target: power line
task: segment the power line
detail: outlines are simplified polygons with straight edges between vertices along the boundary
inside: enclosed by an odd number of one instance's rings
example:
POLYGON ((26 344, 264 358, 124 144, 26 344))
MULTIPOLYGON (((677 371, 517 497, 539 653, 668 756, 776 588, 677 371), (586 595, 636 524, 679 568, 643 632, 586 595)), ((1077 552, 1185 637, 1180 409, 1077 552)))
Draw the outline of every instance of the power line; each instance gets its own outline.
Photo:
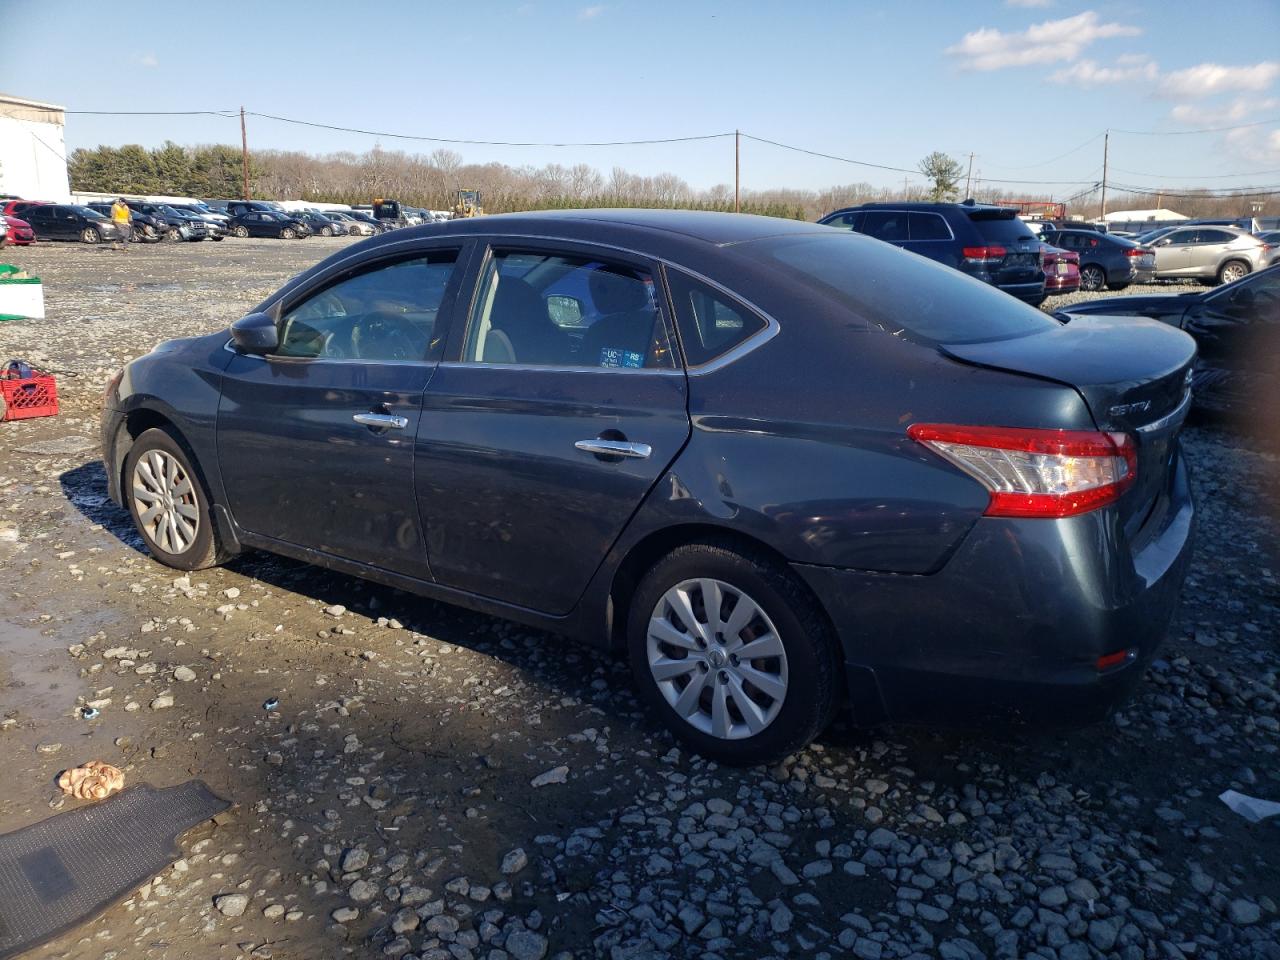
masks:
POLYGON ((664 144, 719 139, 735 136, 734 132, 679 137, 600 142, 521 142, 480 140, 438 137, 368 130, 301 120, 247 110, 245 115, 316 128, 393 139, 400 139, 462 145, 521 147, 605 147, 664 144))
POLYGON ((756 136, 746 133, 742 133, 742 137, 758 142, 793 151, 817 157, 882 170, 917 175, 921 172, 916 169, 911 169, 858 160, 820 152, 756 136))
POLYGON ((1000 169, 1011 170, 1024 170, 1044 166, 1071 155, 1102 138, 1106 132, 1099 132, 1088 140, 1065 152, 1047 160, 1031 164, 1016 166, 1010 166, 998 164, 989 164, 1000 169))
POLYGON ((1275 169, 1233 174, 1205 175, 1166 175, 1146 173, 1113 167, 1111 168, 1119 172, 1146 178, 1158 179, 1206 180, 1213 179, 1230 179, 1249 176, 1262 176, 1280 173, 1280 169, 1275 169))
POLYGON ((135 116, 218 116, 230 119, 236 115, 237 111, 231 110, 199 110, 177 111, 107 111, 85 110, 67 110, 63 112, 68 115, 135 116))
POLYGON ((1192 130, 1178 130, 1172 131, 1150 130, 1143 131, 1112 128, 1110 132, 1134 135, 1151 136, 1178 136, 1225 132, 1253 127, 1280 123, 1280 116, 1267 119, 1227 126, 1204 128, 1192 130))

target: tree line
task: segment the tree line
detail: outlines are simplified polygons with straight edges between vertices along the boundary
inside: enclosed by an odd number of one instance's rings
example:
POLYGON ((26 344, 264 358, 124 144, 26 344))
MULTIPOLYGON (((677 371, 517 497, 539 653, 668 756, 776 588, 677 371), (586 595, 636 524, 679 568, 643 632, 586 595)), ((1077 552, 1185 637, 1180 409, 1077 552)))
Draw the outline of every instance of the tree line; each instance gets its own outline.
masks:
MULTIPOLYGON (((385 196, 428 209, 450 209, 458 189, 481 189, 486 212, 585 207, 674 207, 726 211, 733 210, 733 189, 728 183, 697 190, 673 172, 644 177, 615 166, 606 174, 583 162, 569 166, 553 163, 539 167, 465 163, 458 153, 443 148, 424 155, 375 148, 363 153, 342 152, 320 155, 300 151, 256 150, 249 154, 250 189, 255 198, 355 204, 385 196)), ((78 149, 69 157, 68 169, 73 191, 172 195, 208 198, 235 198, 242 195, 241 151, 232 145, 183 146, 168 142, 151 150, 138 145, 78 149)), ((811 221, 834 209, 874 201, 954 199, 962 192, 960 163, 944 154, 932 153, 918 167, 927 184, 877 187, 863 181, 816 190, 788 189, 744 190, 740 199, 743 212, 811 221)), ((1194 217, 1238 216, 1251 210, 1247 199, 1181 190, 1162 204, 1194 217)), ((1108 209, 1155 207, 1160 197, 1109 191, 1108 209)), ((980 185, 972 190, 976 200, 993 202, 1036 198, 980 185)), ((1096 192, 1076 198, 1068 207, 1071 214, 1097 216, 1101 200, 1096 192)))

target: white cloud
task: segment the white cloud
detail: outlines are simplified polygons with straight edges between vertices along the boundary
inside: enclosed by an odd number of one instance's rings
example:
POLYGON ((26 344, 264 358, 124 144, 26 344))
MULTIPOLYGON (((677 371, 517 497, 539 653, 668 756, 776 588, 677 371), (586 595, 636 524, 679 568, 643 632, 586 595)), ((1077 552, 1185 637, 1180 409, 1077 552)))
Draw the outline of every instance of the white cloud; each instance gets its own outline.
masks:
POLYGON ((1095 11, 1085 11, 1075 16, 1036 24, 1022 31, 1008 33, 994 28, 982 28, 965 35, 959 43, 947 48, 946 52, 960 58, 963 68, 981 71, 991 71, 1008 67, 1076 60, 1085 48, 1097 40, 1142 34, 1140 28, 1115 22, 1101 22, 1095 11))
POLYGON ((581 20, 590 20, 595 19, 602 15, 608 8, 604 5, 590 5, 579 10, 578 17, 581 20))
POLYGON ((1268 113, 1280 107, 1280 99, 1272 98, 1238 98, 1229 104, 1206 106, 1187 104, 1179 104, 1172 109, 1170 115, 1173 120, 1186 125, 1196 127, 1208 127, 1229 125, 1240 122, 1261 113, 1268 113))
POLYGON ((1055 0, 1005 0, 1007 6, 1018 8, 1046 8, 1052 5, 1055 0))
POLYGON ((1269 88, 1280 76, 1280 62, 1271 61, 1245 66, 1227 66, 1211 63, 1205 63, 1166 74, 1160 89, 1165 95, 1175 98, 1199 99, 1230 91, 1260 91, 1269 88))
POLYGON ((139 57, 137 62, 143 67, 154 68, 159 66, 159 62, 156 56, 152 53, 148 53, 139 57))
POLYGON ((1091 59, 1084 59, 1051 74, 1049 78, 1052 82, 1084 87, 1093 87, 1128 81, 1155 81, 1159 75, 1158 65, 1145 55, 1129 54, 1118 58, 1115 66, 1104 66, 1091 59))

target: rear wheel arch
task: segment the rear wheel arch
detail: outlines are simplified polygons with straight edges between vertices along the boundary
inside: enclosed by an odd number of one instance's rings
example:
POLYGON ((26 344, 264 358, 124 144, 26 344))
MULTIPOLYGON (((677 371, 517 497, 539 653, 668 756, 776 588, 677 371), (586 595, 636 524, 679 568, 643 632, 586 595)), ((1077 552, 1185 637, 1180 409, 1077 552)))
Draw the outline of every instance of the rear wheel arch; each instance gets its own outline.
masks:
MULTIPOLYGON (((686 523, 662 528, 647 535, 629 548, 613 574, 608 596, 609 610, 608 623, 610 646, 615 652, 625 652, 627 625, 630 612, 630 601, 641 579, 656 563, 679 547, 697 544, 725 547, 740 553, 758 555, 786 568, 790 565, 782 553, 762 540, 735 530, 708 523, 686 523)), ((799 576, 794 579, 807 594, 825 621, 833 636, 837 636, 833 622, 824 604, 799 576)))

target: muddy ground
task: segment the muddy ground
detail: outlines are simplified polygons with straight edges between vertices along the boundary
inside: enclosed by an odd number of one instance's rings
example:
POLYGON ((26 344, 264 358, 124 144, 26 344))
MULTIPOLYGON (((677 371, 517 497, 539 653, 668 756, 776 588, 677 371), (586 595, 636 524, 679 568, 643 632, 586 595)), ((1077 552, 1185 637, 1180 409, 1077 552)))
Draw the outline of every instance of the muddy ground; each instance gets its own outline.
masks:
POLYGON ((224 568, 183 576, 150 560, 125 513, 107 500, 95 433, 103 383, 120 364, 164 339, 221 328, 293 274, 349 241, 316 239, 135 246, 126 253, 62 243, 0 252, 45 279, 46 321, 0 323, 0 360, 22 355, 59 376, 61 416, 0 426, 0 828, 9 831, 80 803, 62 799, 53 781, 63 768, 97 757, 123 767, 128 782, 168 785, 200 777, 235 807, 182 839, 185 858, 117 906, 32 955, 72 958, 403 956, 439 958, 642 957, 965 957, 1280 958, 1280 818, 1252 825, 1216 799, 1226 788, 1280 800, 1277 460, 1209 423, 1186 431, 1202 519, 1195 561, 1170 638, 1131 702, 1109 722, 1070 732, 854 730, 840 721, 809 750, 775 769, 724 770, 685 753, 638 708, 622 664, 537 632, 263 554, 243 555, 224 568))

